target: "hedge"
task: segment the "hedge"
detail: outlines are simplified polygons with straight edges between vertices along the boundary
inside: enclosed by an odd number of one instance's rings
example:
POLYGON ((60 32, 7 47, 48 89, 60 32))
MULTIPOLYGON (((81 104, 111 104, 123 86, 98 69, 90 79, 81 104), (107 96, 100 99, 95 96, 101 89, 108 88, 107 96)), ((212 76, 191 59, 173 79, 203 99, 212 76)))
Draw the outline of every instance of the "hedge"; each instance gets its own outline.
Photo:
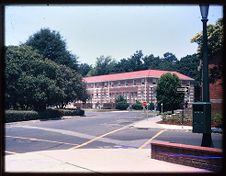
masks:
POLYGON ((132 105, 132 109, 138 110, 142 110, 143 108, 142 104, 138 101, 136 101, 136 103, 132 105))
POLYGON ((38 112, 34 111, 29 111, 13 110, 6 110, 5 113, 5 121, 6 123, 11 122, 24 121, 31 120, 35 120, 39 119, 39 117, 38 112))
POLYGON ((12 110, 6 110, 5 113, 5 121, 6 123, 13 122, 22 121, 35 120, 42 119, 40 120, 51 119, 61 119, 62 116, 84 116, 85 113, 84 110, 78 109, 45 109, 47 110, 39 111, 40 112, 34 111, 30 111, 12 110))
POLYGON ((126 110, 129 106, 129 104, 125 102, 121 101, 123 102, 117 102, 116 105, 116 109, 122 110, 126 110))
POLYGON ((63 115, 63 113, 56 109, 45 109, 47 110, 40 111, 38 112, 39 118, 40 119, 60 119, 63 115))
POLYGON ((59 111, 64 115, 62 116, 84 116, 85 112, 84 110, 78 109, 56 109, 59 111))

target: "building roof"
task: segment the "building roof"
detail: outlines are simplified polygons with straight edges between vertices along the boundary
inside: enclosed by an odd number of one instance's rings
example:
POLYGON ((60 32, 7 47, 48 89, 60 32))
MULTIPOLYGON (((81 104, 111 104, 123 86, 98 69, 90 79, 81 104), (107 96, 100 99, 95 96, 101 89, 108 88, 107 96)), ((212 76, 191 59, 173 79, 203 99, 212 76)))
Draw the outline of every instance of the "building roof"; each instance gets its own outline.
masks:
POLYGON ((195 80, 185 75, 175 71, 171 71, 155 70, 140 70, 142 71, 138 71, 128 72, 120 73, 104 75, 95 76, 85 77, 84 80, 85 82, 90 83, 100 82, 113 81, 129 79, 140 78, 149 77, 156 78, 160 78, 162 74, 169 73, 175 74, 180 78, 178 79, 185 80, 195 80))

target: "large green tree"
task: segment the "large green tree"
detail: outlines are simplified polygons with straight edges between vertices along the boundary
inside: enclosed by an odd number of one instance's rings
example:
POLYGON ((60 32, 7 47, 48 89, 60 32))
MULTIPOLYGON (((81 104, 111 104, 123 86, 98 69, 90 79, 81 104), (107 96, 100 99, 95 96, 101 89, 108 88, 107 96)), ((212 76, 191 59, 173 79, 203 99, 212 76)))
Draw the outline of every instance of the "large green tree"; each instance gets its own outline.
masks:
POLYGON ((6 103, 7 107, 12 107, 14 108, 19 107, 24 108, 43 109, 47 106, 55 105, 57 103, 57 99, 63 95, 63 92, 60 87, 56 84, 55 80, 57 76, 57 69, 58 67, 56 63, 50 60, 44 58, 30 47, 23 45, 21 46, 11 46, 7 47, 5 60, 6 60, 5 74, 6 86, 6 103))
POLYGON ((60 33, 53 30, 52 32, 49 28, 44 28, 39 31, 31 36, 29 38, 26 42, 25 44, 37 50, 39 54, 43 55, 44 58, 46 58, 50 59, 59 64, 62 64, 67 66, 75 70, 79 69, 78 68, 78 64, 77 61, 78 57, 67 50, 66 43, 60 33))
POLYGON ((5 71, 6 89, 5 96, 6 108, 12 108, 33 109, 40 110, 44 109, 49 106, 54 106, 61 105, 76 100, 80 100, 84 101, 88 98, 85 85, 82 81, 82 77, 74 71, 64 65, 59 65, 49 59, 44 58, 44 57, 35 51, 34 51, 32 47, 24 45, 19 46, 11 46, 7 47, 6 52, 6 64, 5 71))
POLYGON ((172 111, 172 114, 174 110, 180 108, 183 103, 184 99, 184 94, 182 93, 178 93, 176 88, 181 86, 181 83, 179 79, 175 74, 167 73, 165 74, 163 74, 160 78, 156 89, 157 95, 157 101, 159 104, 163 103, 163 110, 166 111, 172 111))
MULTIPOLYGON (((214 82, 222 77, 223 63, 223 19, 221 18, 214 24, 210 24, 207 26, 208 46, 208 55, 209 61, 210 63, 214 63, 216 66, 210 69, 210 82, 214 83, 214 82)), ((198 44, 198 48, 197 51, 200 59, 202 60, 203 53, 202 48, 203 44, 202 37, 203 37, 202 32, 199 32, 192 37, 191 41, 192 43, 196 43, 198 44)))

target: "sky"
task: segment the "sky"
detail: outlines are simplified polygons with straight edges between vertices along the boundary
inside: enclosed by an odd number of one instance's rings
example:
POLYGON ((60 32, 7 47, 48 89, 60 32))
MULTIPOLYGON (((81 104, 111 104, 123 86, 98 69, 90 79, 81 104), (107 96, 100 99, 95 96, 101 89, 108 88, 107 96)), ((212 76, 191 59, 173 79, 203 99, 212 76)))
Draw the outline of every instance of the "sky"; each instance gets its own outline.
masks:
MULTIPOLYGON (((24 43, 32 35, 37 32, 42 28, 58 31, 66 42, 69 51, 79 57, 79 63, 86 63, 94 65, 97 57, 103 56, 110 56, 118 61, 123 58, 127 58, 134 54, 137 50, 142 50, 144 55, 152 54, 155 56, 163 57, 164 53, 169 52, 173 53, 179 59, 187 55, 196 53, 198 44, 190 42, 192 37, 198 32, 202 32, 202 26, 200 10, 198 5, 119 5, 98 5, 87 5, 61 6, 63 5, 39 6, 35 5, 31 6, 20 6, 12 5, 5 8, 5 45, 18 45, 24 43)), ((218 19, 223 17, 223 6, 210 5, 208 19, 208 24, 214 24, 218 19)))

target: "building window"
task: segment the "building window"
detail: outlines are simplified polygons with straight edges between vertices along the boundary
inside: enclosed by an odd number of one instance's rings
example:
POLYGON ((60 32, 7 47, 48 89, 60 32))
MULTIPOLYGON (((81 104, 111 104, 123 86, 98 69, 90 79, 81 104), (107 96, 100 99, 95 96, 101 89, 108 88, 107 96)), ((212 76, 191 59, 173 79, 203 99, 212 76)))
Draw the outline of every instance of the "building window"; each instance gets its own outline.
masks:
POLYGON ((114 87, 114 82, 111 82, 111 87, 114 87))
POLYGON ((145 84, 145 80, 143 78, 141 81, 141 84, 145 84))
POLYGON ((136 85, 136 80, 133 80, 133 85, 136 85))

